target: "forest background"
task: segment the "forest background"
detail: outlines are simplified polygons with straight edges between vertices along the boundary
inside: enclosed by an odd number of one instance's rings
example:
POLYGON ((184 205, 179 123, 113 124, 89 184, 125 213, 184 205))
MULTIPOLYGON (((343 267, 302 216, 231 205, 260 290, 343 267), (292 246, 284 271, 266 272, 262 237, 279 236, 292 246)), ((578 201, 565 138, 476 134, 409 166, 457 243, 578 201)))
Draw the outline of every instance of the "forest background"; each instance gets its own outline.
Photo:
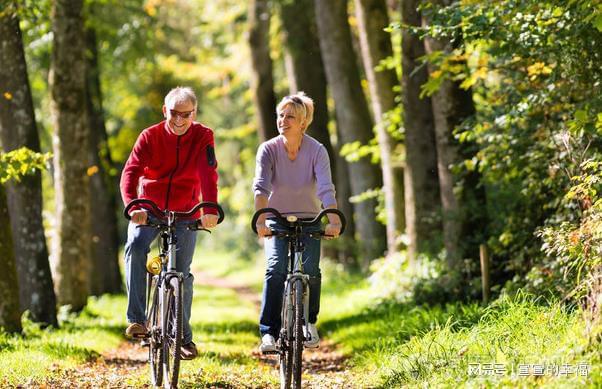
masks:
POLYGON ((302 90, 316 101, 316 117, 308 133, 325 145, 331 158, 339 205, 351 223, 345 237, 324 246, 324 254, 342 270, 369 280, 382 301, 411 301, 416 304, 472 303, 483 297, 480 257, 486 253, 490 262, 490 300, 522 291, 584 311, 590 338, 600 342, 602 230, 602 137, 602 6, 598 0, 541 1, 289 0, 172 0, 2 1, 0 12, 0 212, 0 265, 8 271, 0 281, 0 324, 7 333, 21 331, 21 313, 27 311, 30 320, 55 326, 60 305, 78 313, 86 306, 89 296, 124 292, 118 254, 126 231, 117 185, 122 167, 140 130, 162 120, 163 97, 175 85, 190 85, 199 96, 198 120, 214 129, 220 177, 220 201, 228 217, 218 232, 202 244, 251 260, 259 247, 249 227, 253 206, 251 187, 258 143, 277 134, 274 108, 281 97, 302 90))

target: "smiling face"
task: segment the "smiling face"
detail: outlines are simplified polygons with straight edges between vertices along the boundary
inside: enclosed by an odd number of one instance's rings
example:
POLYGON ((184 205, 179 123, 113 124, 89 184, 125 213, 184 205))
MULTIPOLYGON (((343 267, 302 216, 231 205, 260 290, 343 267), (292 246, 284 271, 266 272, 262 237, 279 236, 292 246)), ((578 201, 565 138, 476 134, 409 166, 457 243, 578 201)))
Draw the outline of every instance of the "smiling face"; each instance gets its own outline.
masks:
POLYGON ((304 119, 300 113, 295 110, 293 104, 287 104, 278 112, 277 125, 279 133, 283 135, 302 136, 304 132, 304 119))
POLYGON ((163 107, 163 113, 165 117, 168 128, 176 135, 183 135, 190 127, 196 116, 196 108, 192 102, 185 100, 186 101, 172 102, 169 106, 165 105, 163 107))

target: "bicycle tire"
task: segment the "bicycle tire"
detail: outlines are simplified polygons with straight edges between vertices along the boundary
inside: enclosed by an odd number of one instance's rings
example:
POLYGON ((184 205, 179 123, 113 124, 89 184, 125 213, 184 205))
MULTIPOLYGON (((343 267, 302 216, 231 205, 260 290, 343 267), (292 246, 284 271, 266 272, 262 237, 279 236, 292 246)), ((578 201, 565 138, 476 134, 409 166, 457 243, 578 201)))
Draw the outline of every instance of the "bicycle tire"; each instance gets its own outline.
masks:
POLYGON ((149 362, 151 382, 153 386, 162 386, 162 368, 163 350, 161 340, 161 319, 159 313, 159 297, 157 284, 158 278, 148 274, 147 285, 152 292, 150 303, 150 309, 148 310, 147 323, 149 330, 149 362))
POLYGON ((303 282, 300 280, 296 280, 293 286, 294 298, 294 309, 293 332, 293 343, 292 374, 292 385, 293 389, 301 389, 302 363, 302 356, 304 344, 303 325, 303 282))
POLYGON ((182 344, 182 326, 183 300, 182 291, 183 293, 182 281, 177 277, 172 277, 166 287, 164 302, 166 304, 166 317, 164 317, 163 346, 163 380, 164 388, 176 388, 178 383, 180 362, 180 352, 182 344))
POLYGON ((291 385, 292 369, 292 360, 293 346, 292 342, 293 324, 293 316, 292 293, 290 293, 290 284, 288 284, 283 295, 283 299, 281 319, 282 327, 279 340, 280 346, 279 360, 281 389, 290 389, 291 385))

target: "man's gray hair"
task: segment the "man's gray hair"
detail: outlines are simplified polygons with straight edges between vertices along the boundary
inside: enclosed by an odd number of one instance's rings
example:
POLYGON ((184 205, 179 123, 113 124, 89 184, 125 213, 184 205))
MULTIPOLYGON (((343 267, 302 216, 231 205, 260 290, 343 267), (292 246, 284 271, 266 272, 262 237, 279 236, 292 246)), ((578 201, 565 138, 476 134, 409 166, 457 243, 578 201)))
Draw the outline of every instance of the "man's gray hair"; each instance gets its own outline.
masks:
POLYGON ((178 103, 191 102, 196 110, 197 104, 197 98, 192 88, 188 87, 182 87, 178 86, 178 87, 171 89, 165 97, 164 102, 165 106, 169 108, 174 106, 178 103))

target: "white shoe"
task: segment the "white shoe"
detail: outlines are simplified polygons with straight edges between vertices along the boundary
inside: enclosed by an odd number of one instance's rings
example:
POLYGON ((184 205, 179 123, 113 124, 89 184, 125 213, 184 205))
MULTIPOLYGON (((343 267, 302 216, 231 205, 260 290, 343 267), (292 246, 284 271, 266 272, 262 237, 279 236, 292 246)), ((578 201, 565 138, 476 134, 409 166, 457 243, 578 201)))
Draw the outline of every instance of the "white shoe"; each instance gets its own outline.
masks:
POLYGON ((276 350, 275 338, 270 334, 264 334, 261 340, 261 344, 259 348, 262 353, 271 352, 275 352, 276 350))
POLYGON ((304 346, 308 348, 315 348, 319 347, 319 344, 320 340, 316 326, 312 323, 309 323, 307 327, 303 327, 305 338, 308 339, 304 342, 304 346), (306 333, 307 329, 309 330, 309 334, 306 333))

